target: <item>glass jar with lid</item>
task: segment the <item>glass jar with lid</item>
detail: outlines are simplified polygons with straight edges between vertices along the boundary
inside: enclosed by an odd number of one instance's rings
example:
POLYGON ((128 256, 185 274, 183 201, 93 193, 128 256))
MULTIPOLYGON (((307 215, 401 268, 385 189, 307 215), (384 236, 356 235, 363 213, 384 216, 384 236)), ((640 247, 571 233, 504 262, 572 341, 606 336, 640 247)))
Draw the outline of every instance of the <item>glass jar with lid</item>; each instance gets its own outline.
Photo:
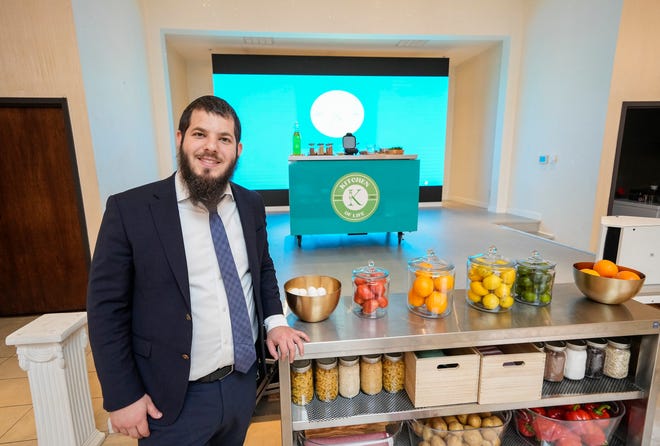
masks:
POLYGON ((564 376, 564 371, 566 359, 566 343, 563 341, 547 341, 544 347, 546 353, 546 357, 544 373, 544 380, 555 382, 559 382, 563 380, 564 376))
POLYGON ((630 357, 630 348, 631 346, 629 337, 616 337, 607 340, 607 346, 605 349, 605 360, 603 370, 604 375, 613 378, 620 379, 628 376, 630 357))
POLYGON ((298 405, 305 405, 311 402, 314 394, 313 375, 311 360, 305 359, 307 360, 297 360, 292 363, 291 368, 291 395, 292 403, 298 405))
POLYGON ((389 304, 389 293, 390 273, 385 269, 376 267, 374 261, 370 260, 367 266, 355 269, 352 274, 353 292, 353 299, 352 308, 354 313, 360 317, 373 319, 383 317, 389 304))
POLYGON ((564 377, 568 379, 577 380, 583 379, 585 375, 587 356, 587 343, 583 340, 571 340, 566 342, 566 356, 564 370, 564 377))
POLYGON ((395 393, 403 389, 405 377, 405 364, 402 353, 386 353, 383 357, 383 389, 390 393, 395 393))
POLYGON ((360 365, 358 356, 348 356, 339 358, 338 372, 339 384, 339 394, 345 398, 352 398, 358 395, 360 391, 360 365))
POLYGON ((552 291, 555 275, 555 267, 556 263, 543 259, 538 251, 534 250, 531 256, 526 259, 516 261, 516 278, 514 288, 514 296, 516 301, 527 304, 539 306, 544 306, 549 304, 552 299, 552 291))
POLYGON ((382 384, 382 377, 383 373, 382 368, 382 359, 380 354, 374 354, 370 355, 364 355, 361 357, 360 368, 360 385, 362 392, 368 395, 374 395, 380 393, 383 387, 382 384))
POLYGON ((585 371, 585 377, 593 379, 599 379, 602 377, 605 358, 605 349, 607 345, 607 341, 603 338, 587 339, 587 359, 585 371))
POLYGON ((316 360, 315 383, 315 390, 317 398, 321 401, 327 402, 335 400, 338 394, 338 375, 337 358, 320 358, 316 360))
POLYGON ((413 259, 408 262, 408 289, 407 304, 410 311, 418 315, 429 318, 440 318, 449 314, 453 305, 453 297, 455 269, 452 263, 437 256, 433 250, 428 250, 426 256, 413 259))
POLYGON ((508 311, 515 302, 512 291, 516 276, 516 271, 514 263, 498 254, 496 246, 491 246, 486 253, 476 254, 468 258, 467 267, 466 299, 469 305, 482 311, 496 313, 508 311))

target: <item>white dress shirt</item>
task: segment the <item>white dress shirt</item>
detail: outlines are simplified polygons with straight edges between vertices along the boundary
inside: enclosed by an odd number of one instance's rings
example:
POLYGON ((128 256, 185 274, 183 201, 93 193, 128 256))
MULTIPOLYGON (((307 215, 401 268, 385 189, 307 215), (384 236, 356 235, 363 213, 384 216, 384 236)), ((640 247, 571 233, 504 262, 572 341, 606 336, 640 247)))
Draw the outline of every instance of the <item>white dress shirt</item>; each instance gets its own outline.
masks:
MULTIPOLYGON (((188 189, 180 173, 176 172, 176 193, 185 249, 190 290, 193 330, 190 377, 191 381, 202 377, 221 367, 233 364, 233 343, 229 308, 227 298, 210 231, 208 210, 201 204, 194 205, 190 199, 188 189)), ((246 247, 240 217, 229 184, 218 207, 218 212, 227 232, 229 242, 243 290, 252 327, 253 338, 256 342, 258 335, 258 325, 253 294, 252 277, 249 268, 246 247)), ((264 321, 267 330, 287 324, 284 315, 274 315, 264 321)))

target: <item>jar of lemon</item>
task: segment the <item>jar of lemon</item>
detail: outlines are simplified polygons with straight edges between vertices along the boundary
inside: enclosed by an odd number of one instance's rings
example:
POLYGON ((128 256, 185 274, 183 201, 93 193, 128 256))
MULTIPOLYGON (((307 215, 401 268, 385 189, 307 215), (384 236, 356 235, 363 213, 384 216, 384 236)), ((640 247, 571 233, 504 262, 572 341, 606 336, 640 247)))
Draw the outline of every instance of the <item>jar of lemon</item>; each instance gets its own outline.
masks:
POLYGON ((408 307, 410 311, 418 315, 429 318, 439 318, 450 314, 452 305, 452 294, 454 287, 455 268, 451 262, 439 258, 432 250, 428 250, 426 256, 413 259, 408 262, 408 307))
POLYGON ((508 311, 515 302, 512 290, 516 276, 516 271, 514 263, 498 254, 496 246, 491 246, 486 253, 481 253, 468 257, 467 266, 467 275, 466 298, 469 305, 482 311, 495 313, 508 311))

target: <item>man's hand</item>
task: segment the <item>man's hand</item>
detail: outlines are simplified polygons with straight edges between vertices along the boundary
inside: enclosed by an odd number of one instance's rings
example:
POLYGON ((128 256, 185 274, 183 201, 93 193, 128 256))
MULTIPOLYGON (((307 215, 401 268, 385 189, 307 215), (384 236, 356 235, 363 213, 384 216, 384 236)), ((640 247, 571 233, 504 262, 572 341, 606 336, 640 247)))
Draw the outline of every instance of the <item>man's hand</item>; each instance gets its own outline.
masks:
POLYGON ((130 405, 116 411, 110 412, 110 419, 113 430, 136 439, 147 437, 150 435, 147 419, 147 414, 153 418, 157 419, 162 417, 162 414, 153 403, 149 395, 145 394, 143 397, 130 405))
POLYGON ((287 357, 288 355, 289 362, 293 362, 296 355, 296 346, 300 355, 304 355, 304 342, 308 342, 309 338, 307 334, 301 331, 285 326, 279 326, 271 329, 267 334, 266 344, 271 355, 276 360, 280 359, 276 349, 279 347, 282 357, 287 357))

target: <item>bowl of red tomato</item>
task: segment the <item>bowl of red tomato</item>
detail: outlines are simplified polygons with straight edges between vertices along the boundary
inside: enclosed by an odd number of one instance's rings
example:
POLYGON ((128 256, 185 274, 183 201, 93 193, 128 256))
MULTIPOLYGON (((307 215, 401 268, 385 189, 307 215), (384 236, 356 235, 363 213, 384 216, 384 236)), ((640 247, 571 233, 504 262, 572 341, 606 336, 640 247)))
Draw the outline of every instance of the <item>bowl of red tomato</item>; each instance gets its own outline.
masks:
POLYGON ((626 411, 624 405, 619 402, 602 402, 598 403, 589 403, 521 409, 516 410, 514 414, 517 433, 533 444, 544 446, 600 446, 609 444, 616 430, 626 411))

